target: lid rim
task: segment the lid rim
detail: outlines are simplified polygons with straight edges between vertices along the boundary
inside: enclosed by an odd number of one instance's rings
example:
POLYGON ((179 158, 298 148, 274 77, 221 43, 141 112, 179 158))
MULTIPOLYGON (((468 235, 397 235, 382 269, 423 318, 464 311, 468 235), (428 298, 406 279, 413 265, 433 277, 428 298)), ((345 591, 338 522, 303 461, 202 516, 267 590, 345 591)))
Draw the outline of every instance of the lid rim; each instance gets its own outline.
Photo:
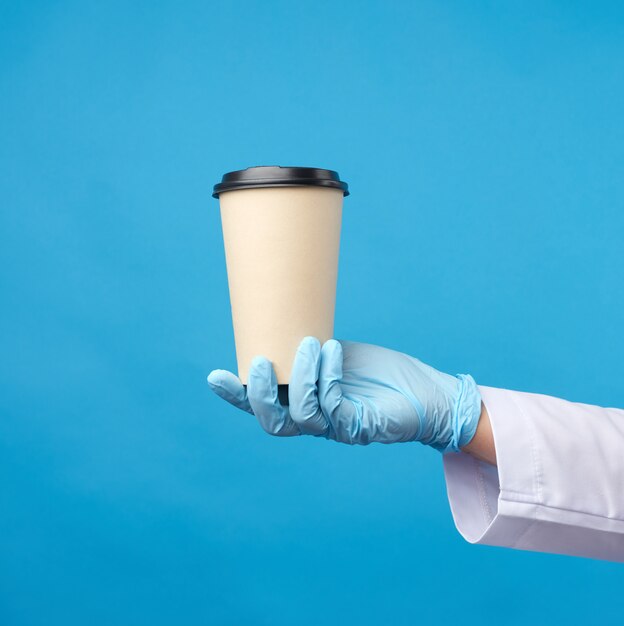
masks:
POLYGON ((218 198, 221 193, 237 190, 260 188, 298 187, 320 187, 342 191, 344 198, 350 194, 346 183, 335 184, 333 181, 317 181, 313 183, 307 182, 272 182, 259 182, 257 183, 234 183, 222 185, 220 184, 215 185, 212 196, 214 198, 218 198))
POLYGON ((320 168, 287 166, 256 166, 230 172, 223 175, 222 180, 213 187, 212 197, 217 198, 223 192, 250 188, 285 187, 300 187, 304 186, 329 188, 341 190, 345 197, 349 195, 348 184, 340 179, 338 172, 320 168), (263 174, 255 178, 254 174, 263 174))

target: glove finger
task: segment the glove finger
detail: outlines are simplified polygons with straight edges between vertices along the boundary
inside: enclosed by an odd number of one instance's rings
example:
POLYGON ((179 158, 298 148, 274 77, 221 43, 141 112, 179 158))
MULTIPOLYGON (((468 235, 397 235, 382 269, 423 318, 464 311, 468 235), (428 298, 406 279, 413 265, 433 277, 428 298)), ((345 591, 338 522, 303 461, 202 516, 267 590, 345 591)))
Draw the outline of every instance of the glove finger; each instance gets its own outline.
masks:
POLYGON ((239 378, 229 371, 223 370, 213 370, 207 377, 208 383, 213 392, 226 401, 236 407, 249 413, 253 414, 252 410, 247 397, 247 393, 239 378))
POLYGON ((248 400, 261 426, 267 433, 278 436, 291 436, 301 434, 297 426, 290 417, 287 409, 280 404, 278 397, 278 389, 276 377, 271 362, 263 357, 256 357, 252 362, 248 378, 248 400))
POLYGON ((319 376, 321 347, 319 341, 313 337, 305 337, 298 348, 293 365, 289 386, 289 403, 290 415, 303 434, 320 435, 326 433, 328 429, 328 423, 319 406, 317 388, 317 381, 319 376))
POLYGON ((341 386, 343 359, 342 345, 334 339, 326 341, 321 350, 321 358, 318 389, 319 403, 333 433, 335 439, 349 443, 355 443, 359 433, 361 422, 358 415, 356 405, 344 396, 341 386))

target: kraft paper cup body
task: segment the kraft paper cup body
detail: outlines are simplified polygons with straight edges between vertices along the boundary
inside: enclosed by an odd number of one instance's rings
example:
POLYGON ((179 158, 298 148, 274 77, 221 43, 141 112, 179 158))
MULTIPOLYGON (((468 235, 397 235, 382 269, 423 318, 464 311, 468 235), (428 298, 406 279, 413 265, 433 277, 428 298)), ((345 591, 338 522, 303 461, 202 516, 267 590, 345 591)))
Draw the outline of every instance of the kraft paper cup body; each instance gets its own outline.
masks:
POLYGON ((315 186, 292 186, 242 189, 222 192, 219 197, 239 378, 247 385, 249 367, 254 356, 261 355, 272 361, 279 385, 289 384, 292 365, 298 345, 305 336, 316 336, 322 343, 333 336, 336 289, 343 196, 342 190, 315 186))

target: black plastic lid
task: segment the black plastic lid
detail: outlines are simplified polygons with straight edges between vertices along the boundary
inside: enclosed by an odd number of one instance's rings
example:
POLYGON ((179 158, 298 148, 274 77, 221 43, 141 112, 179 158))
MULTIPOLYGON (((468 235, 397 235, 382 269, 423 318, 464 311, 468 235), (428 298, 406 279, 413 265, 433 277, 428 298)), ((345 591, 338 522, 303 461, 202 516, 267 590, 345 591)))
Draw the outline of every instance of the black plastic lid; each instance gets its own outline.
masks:
POLYGON ((342 190, 345 197, 349 195, 348 186, 346 182, 340 180, 339 175, 336 171, 309 167, 256 166, 241 170, 235 171, 224 174, 221 182, 215 185, 213 191, 213 197, 217 198, 221 192, 250 188, 298 186, 320 186, 342 190))

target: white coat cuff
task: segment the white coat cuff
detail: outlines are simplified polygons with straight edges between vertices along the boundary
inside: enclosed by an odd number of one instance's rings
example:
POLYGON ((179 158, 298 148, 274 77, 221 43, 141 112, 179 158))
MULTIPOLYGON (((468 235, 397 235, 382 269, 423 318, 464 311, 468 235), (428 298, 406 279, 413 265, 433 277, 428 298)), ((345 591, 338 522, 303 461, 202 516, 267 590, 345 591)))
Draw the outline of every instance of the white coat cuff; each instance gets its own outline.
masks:
POLYGON ((514 547, 528 530, 533 520, 531 510, 540 500, 538 466, 535 457, 536 452, 531 436, 531 425, 515 402, 513 392, 487 387, 479 387, 484 404, 490 417, 497 455, 498 468, 483 462, 464 452, 444 454, 444 468, 449 500, 456 527, 468 542, 514 547))

